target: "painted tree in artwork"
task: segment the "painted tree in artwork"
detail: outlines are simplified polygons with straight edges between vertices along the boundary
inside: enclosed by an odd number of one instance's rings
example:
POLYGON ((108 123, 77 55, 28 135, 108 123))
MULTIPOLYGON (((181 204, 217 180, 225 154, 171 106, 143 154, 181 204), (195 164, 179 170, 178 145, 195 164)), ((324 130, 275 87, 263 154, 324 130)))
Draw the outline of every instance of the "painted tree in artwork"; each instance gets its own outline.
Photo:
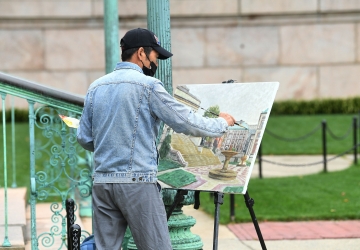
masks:
MULTIPOLYGON (((220 113, 220 107, 218 105, 214 105, 214 106, 209 107, 205 112, 203 116, 205 117, 212 118, 217 118, 219 113, 220 113)), ((202 145, 209 148, 212 147, 213 141, 215 139, 208 137, 206 137, 202 139, 202 145)))
POLYGON ((217 118, 219 113, 220 113, 220 109, 218 105, 214 105, 216 106, 212 106, 208 108, 205 112, 203 116, 206 117, 213 118, 217 118), (218 115, 215 115, 216 114, 218 115))

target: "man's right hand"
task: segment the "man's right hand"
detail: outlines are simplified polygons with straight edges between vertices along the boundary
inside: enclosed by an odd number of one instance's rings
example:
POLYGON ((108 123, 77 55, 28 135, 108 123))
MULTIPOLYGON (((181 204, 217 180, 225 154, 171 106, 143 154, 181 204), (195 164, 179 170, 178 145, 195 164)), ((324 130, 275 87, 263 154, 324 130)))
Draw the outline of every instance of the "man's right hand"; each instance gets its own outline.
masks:
POLYGON ((232 116, 230 114, 221 112, 219 115, 219 117, 221 117, 225 119, 229 126, 234 126, 235 122, 235 118, 232 116))

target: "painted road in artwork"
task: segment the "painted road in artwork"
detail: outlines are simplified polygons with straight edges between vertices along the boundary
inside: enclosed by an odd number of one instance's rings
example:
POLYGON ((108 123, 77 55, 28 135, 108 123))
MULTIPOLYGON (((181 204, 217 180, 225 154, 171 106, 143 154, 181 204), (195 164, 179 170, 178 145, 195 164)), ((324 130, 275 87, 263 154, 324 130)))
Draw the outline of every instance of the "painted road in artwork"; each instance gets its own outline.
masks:
POLYGON ((161 158, 159 166, 158 178, 164 188, 172 188, 190 190, 215 191, 226 193, 240 193, 245 194, 259 147, 279 84, 275 82, 262 82, 260 83, 205 84, 178 86, 174 92, 174 97, 193 111, 204 117, 214 117, 221 112, 227 112, 235 117, 237 125, 230 127, 224 135, 218 138, 202 137, 194 137, 176 133, 170 128, 165 125, 162 132, 158 146, 161 158))

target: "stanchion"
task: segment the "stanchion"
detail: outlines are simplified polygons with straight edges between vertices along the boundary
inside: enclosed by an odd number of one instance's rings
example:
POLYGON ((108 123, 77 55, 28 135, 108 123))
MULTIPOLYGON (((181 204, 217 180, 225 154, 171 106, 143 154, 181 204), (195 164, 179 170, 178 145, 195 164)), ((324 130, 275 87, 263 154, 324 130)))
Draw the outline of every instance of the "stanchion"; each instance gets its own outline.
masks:
POLYGON ((259 168, 259 178, 262 179, 262 148, 261 144, 260 144, 258 152, 258 156, 259 168))
POLYGON ((235 194, 230 194, 230 218, 233 223, 235 220, 235 194))
POLYGON ((357 129, 358 127, 357 122, 358 124, 357 119, 355 116, 353 119, 353 132, 354 154, 354 164, 358 165, 356 164, 358 163, 357 159, 357 129))
POLYGON ((327 170, 327 156, 326 135, 326 129, 327 123, 326 125, 326 120, 323 120, 322 123, 322 139, 323 155, 323 161, 324 171, 326 174, 327 170))

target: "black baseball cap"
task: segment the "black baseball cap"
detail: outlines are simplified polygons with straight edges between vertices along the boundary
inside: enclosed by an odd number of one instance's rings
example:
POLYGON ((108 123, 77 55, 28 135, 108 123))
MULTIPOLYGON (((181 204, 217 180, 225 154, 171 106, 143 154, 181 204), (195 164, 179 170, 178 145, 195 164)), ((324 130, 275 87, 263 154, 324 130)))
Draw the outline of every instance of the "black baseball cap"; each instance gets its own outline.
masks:
POLYGON ((158 58, 163 60, 167 59, 173 55, 173 54, 161 47, 160 42, 156 35, 152 32, 146 29, 140 28, 136 28, 138 29, 133 29, 128 31, 121 40, 120 44, 121 46, 122 51, 124 51, 132 48, 147 47, 151 47, 160 54, 158 58))

